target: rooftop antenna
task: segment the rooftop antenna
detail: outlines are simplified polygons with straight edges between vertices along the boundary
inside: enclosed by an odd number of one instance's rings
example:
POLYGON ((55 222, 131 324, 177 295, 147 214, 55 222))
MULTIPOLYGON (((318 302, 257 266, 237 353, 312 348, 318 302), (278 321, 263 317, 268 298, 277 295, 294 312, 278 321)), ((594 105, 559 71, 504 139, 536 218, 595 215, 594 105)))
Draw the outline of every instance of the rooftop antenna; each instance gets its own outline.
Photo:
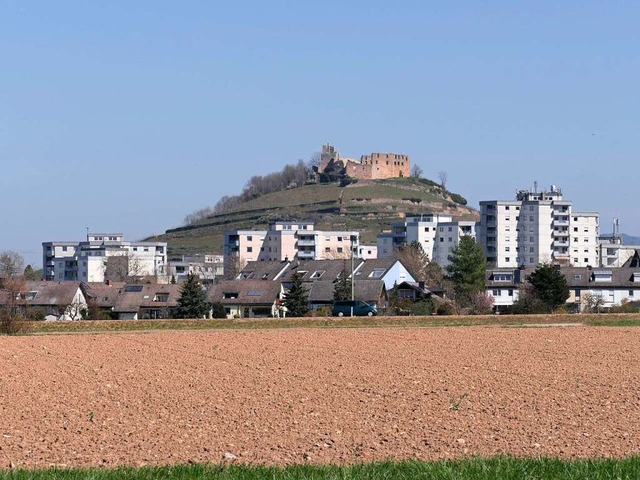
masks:
POLYGON ((86 226, 86 236, 88 242, 89 240, 89 226, 86 226))
POLYGON ((533 191, 534 189, 533 193, 537 193, 538 183, 536 179, 534 182, 534 187, 533 191))

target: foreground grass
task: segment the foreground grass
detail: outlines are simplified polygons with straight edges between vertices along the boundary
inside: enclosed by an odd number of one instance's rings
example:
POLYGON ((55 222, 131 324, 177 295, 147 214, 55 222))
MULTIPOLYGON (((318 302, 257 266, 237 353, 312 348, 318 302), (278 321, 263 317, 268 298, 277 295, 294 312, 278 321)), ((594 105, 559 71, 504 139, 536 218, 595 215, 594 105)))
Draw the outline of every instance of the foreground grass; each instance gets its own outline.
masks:
POLYGON ((317 480, 439 479, 519 479, 589 479, 593 480, 608 479, 640 479, 640 457, 634 457, 618 460, 608 460, 604 459, 568 461, 544 458, 532 459, 518 459, 507 457, 496 457, 489 459, 468 459, 456 461, 423 462, 419 461, 389 462, 347 466, 316 466, 298 465, 281 468, 275 467, 188 465, 167 467, 119 468, 110 470, 96 469, 87 470, 77 469, 51 469, 32 471, 24 470, 0 471, 0 479, 22 480, 31 479, 35 480, 44 479, 69 480, 89 479, 96 480, 197 479, 248 480, 260 479, 317 480))
POLYGON ((367 317, 339 318, 333 317, 290 318, 284 319, 263 318, 255 319, 213 320, 148 320, 126 321, 117 320, 62 322, 28 322, 25 331, 31 334, 117 332, 158 330, 263 329, 288 328, 357 328, 412 327, 425 328, 432 327, 477 326, 528 327, 549 325, 576 324, 591 326, 640 326, 640 314, 573 314, 571 315, 517 315, 455 316, 367 317))

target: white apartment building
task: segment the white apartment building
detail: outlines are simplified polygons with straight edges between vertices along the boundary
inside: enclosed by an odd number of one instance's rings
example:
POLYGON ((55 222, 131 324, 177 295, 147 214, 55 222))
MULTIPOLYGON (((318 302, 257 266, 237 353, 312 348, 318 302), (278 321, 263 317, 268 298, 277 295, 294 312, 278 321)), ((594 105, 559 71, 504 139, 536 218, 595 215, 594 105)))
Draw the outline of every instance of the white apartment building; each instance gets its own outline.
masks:
POLYGON ((199 254, 192 254, 171 258, 168 263, 167 272, 167 278, 173 277, 178 282, 185 281, 190 274, 195 275, 204 282, 209 283, 213 282, 216 278, 222 277, 224 273, 224 263, 222 255, 199 254))
POLYGON ((483 246, 488 264, 496 268, 511 268, 521 266, 533 266, 543 263, 551 263, 581 267, 598 265, 599 214, 594 212, 572 212, 572 201, 564 200, 560 189, 552 185, 548 192, 522 190, 517 193, 515 201, 480 201, 481 218, 477 228, 477 239, 483 246))
POLYGON ((43 242, 43 256, 44 280, 98 282, 104 282, 109 274, 108 266, 110 258, 121 257, 118 262, 122 266, 117 270, 124 276, 156 276, 159 281, 166 281, 167 242, 126 242, 122 233, 87 233, 87 241, 75 242, 43 242))
POLYGON ((476 236, 476 222, 470 221, 453 221, 452 216, 440 214, 424 214, 424 215, 407 217, 404 222, 397 222, 393 224, 391 233, 385 233, 378 235, 378 258, 390 258, 394 256, 395 249, 416 242, 420 244, 428 258, 434 261, 444 268, 448 265, 448 257, 454 247, 458 245, 461 236, 466 235, 476 236))
POLYGON ((269 230, 265 231, 237 230, 225 232, 224 239, 224 260, 225 268, 240 269, 250 261, 281 261, 297 259, 302 260, 316 260, 350 258, 352 250, 356 258, 360 256, 359 243, 359 231, 328 231, 316 230, 313 222, 303 221, 279 221, 270 225, 269 230))

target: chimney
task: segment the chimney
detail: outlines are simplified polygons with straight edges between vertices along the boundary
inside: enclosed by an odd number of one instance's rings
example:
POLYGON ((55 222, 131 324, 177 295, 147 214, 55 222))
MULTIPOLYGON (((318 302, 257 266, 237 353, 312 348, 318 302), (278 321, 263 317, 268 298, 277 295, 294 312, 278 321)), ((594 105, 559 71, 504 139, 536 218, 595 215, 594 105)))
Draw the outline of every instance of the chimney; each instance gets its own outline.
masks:
POLYGON ((106 281, 106 285, 111 286, 113 285, 112 280, 110 280, 110 279, 106 281))

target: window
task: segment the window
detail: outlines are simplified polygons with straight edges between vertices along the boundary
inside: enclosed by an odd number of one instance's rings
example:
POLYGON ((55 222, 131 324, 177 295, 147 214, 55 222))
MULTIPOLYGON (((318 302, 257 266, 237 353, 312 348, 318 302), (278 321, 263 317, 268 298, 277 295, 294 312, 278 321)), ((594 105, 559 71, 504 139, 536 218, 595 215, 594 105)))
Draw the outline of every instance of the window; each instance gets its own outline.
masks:
POLYGON ((448 242, 452 242, 452 237, 448 237, 448 242))
POLYGON ((532 222, 534 221, 534 217, 533 216, 529 216, 529 221, 532 222))
POLYGON ((574 274, 573 276, 574 280, 580 280, 582 279, 582 275, 580 274, 574 274))
POLYGON ((505 247, 505 252, 509 252, 510 251, 510 247, 508 246, 505 247))
POLYGON ((331 250, 330 247, 325 247, 325 253, 330 253, 331 250))
POLYGON ((452 228, 450 225, 448 228, 449 233, 450 232, 452 232, 452 228))
POLYGON ((143 286, 141 285, 126 285, 124 291, 127 292, 142 292, 143 288, 143 286))
POLYGON ((133 247, 133 251, 137 251, 139 249, 137 247, 133 247))
POLYGON ((253 238, 250 234, 248 237, 247 235, 247 241, 251 242, 252 240, 253 242, 253 238))
POLYGON ((529 211, 534 211, 534 207, 532 205, 530 206, 529 207, 529 211))
POLYGON ((169 293, 156 293, 153 300, 155 302, 167 302, 169 299, 169 293))
POLYGON ((534 247, 530 247, 529 249, 529 253, 534 253, 535 249, 534 247))
POLYGON ((578 232, 578 227, 574 227, 573 230, 574 232, 578 232))
POLYGON ((341 247, 337 247, 337 252, 339 253, 343 253, 343 248, 341 247))
POLYGON ((534 242, 534 237, 530 236, 532 237, 529 237, 529 242, 534 242))
POLYGON ((320 278, 324 275, 325 271, 323 270, 318 270, 313 273, 310 278, 312 279, 316 279, 320 278))
POLYGON ((505 210, 509 210, 510 208, 510 206, 505 206, 505 210))
POLYGON ((578 237, 574 237, 573 240, 574 242, 578 242, 579 241, 578 237))
POLYGON ((505 219, 505 221, 510 221, 510 217, 508 216, 506 216, 505 219))
POLYGON ((496 296, 500 296, 501 294, 501 290, 497 289, 494 289, 492 292, 492 293, 494 297, 496 296))
POLYGON ((585 236, 583 241, 585 242, 588 242, 588 238, 586 237, 585 236))
POLYGON ((67 252, 68 247, 67 246, 63 246, 62 249, 63 252, 67 252))
POLYGON ((29 291, 27 294, 26 299, 29 300, 34 300, 37 296, 38 292, 36 291, 29 291))
POLYGON ((249 246, 248 248, 247 246, 247 252, 249 253, 253 252, 253 247, 249 246))
POLYGON ((510 257, 505 257, 505 262, 510 262, 510 257))
POLYGON ((149 252, 149 248, 147 247, 145 247, 144 250, 144 252, 149 252))
POLYGON ((234 299, 238 298, 238 292, 223 292, 223 298, 226 299, 234 299))
POLYGON ((370 275, 369 274, 369 278, 381 278, 384 274, 386 270, 387 269, 381 268, 374 268, 370 275))
POLYGON ((444 242, 444 237, 440 237, 439 240, 440 242, 444 242))
POLYGON ((634 290, 629 290, 628 293, 629 296, 632 297, 634 296, 634 290))
POLYGON ((425 227, 424 230, 425 232, 429 232, 429 227, 425 227))
POLYGON ((578 217, 574 217, 573 219, 576 223, 578 221, 578 217))
POLYGON ((338 236, 337 239, 338 242, 342 242, 343 241, 343 237, 342 236, 338 236))

